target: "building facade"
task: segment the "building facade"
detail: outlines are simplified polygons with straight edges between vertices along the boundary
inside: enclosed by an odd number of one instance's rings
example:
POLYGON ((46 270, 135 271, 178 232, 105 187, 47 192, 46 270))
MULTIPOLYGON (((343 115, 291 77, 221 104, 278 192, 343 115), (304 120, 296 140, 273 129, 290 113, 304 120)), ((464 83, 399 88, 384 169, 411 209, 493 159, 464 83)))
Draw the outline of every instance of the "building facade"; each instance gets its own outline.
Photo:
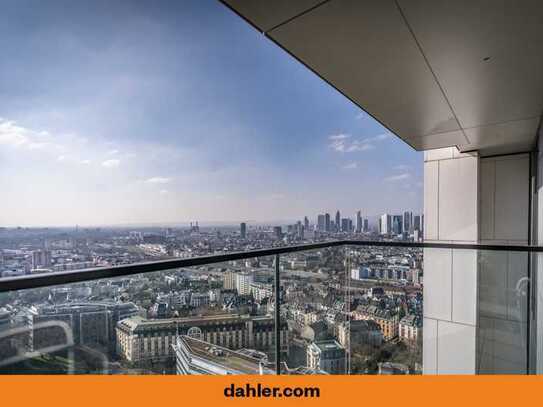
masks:
POLYGON ((319 341, 311 343, 307 348, 307 367, 313 370, 321 370, 331 374, 345 374, 345 349, 335 340, 326 340, 324 341, 319 341))
MULTIPOLYGON (((199 317, 152 320, 135 317, 121 321, 117 326, 117 352, 125 360, 135 363, 147 361, 162 361, 174 358, 173 346, 177 335, 186 335, 190 328, 198 328, 202 333, 201 339, 212 344, 235 350, 247 348, 271 352, 274 348, 274 321, 272 317, 265 316, 259 317, 247 315, 227 314, 199 317)), ((288 355, 288 327, 284 322, 281 328, 281 351, 288 355)))

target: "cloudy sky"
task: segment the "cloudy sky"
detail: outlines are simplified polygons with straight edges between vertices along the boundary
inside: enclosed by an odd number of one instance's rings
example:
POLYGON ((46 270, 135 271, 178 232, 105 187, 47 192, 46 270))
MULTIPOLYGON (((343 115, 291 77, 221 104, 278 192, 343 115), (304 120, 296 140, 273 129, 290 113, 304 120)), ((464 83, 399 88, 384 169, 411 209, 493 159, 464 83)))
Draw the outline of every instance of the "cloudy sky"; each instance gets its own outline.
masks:
POLYGON ((266 221, 291 220, 307 215, 313 220, 318 212, 339 210, 351 215, 357 208, 370 215, 407 209, 420 210, 422 205, 422 157, 256 31, 215 0, 137 2, 133 1, 7 1, 2 2, 0 25, 0 226, 102 225, 128 223, 249 220, 266 221))

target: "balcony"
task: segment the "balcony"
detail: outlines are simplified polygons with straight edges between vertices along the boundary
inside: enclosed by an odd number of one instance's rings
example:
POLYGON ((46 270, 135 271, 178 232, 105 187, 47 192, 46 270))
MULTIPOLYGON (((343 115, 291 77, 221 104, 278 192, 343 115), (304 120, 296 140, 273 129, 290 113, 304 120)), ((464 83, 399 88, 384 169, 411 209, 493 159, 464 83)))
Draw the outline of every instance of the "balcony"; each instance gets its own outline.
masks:
POLYGON ((0 304, 5 311, 0 318, 0 369, 3 373, 104 374, 416 374, 427 373, 526 374, 532 372, 535 290, 531 275, 543 247, 338 240, 326 242, 208 256, 0 279, 0 304))

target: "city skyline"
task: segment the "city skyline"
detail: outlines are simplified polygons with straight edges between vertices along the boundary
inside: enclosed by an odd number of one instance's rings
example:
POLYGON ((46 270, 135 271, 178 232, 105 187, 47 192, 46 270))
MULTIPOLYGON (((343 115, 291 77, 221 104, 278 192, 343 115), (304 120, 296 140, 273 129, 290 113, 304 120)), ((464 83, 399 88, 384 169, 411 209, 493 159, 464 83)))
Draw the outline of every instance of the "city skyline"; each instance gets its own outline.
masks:
POLYGON ((184 223, 196 218, 208 223, 254 220, 264 222, 295 219, 324 208, 339 208, 343 212, 355 213, 361 207, 366 214, 393 213, 406 208, 420 213, 422 206, 422 156, 269 41, 215 1, 200 1, 156 7, 132 2, 98 3, 90 10, 79 4, 56 2, 23 7, 12 2, 5 5, 0 21, 4 31, 0 39, 4 56, 0 77, 3 99, 9 101, 0 107, 0 186, 3 192, 1 226, 50 226, 184 223), (25 29, 17 21, 26 20, 25 29))

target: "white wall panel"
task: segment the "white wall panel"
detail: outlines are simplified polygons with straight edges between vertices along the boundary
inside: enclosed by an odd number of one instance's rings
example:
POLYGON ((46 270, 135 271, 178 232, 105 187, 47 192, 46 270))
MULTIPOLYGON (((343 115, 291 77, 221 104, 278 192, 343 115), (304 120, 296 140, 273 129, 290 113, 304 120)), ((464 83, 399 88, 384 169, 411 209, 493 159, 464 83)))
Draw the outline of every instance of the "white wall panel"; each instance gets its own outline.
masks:
POLYGON ((477 252, 474 250, 468 250, 454 249, 452 256, 452 321, 472 325, 476 325, 477 293, 477 252))
POLYGON ((437 321, 433 319, 425 318, 423 320, 423 374, 437 374, 437 321))
POLYGON ((478 237, 478 222, 477 218, 478 204, 478 158, 473 157, 439 161, 439 206, 438 210, 439 232, 439 240, 449 240, 476 241, 478 237))
POLYGON ((452 309, 451 308, 451 299, 452 283, 451 279, 452 253, 452 249, 439 249, 425 248, 424 251, 424 316, 438 319, 451 320, 452 309))
POLYGON ((475 374, 475 365, 476 327, 443 321, 438 321, 438 374, 475 374))
POLYGON ((439 163, 435 161, 433 162, 425 162, 424 165, 424 240, 438 240, 438 199, 439 167, 439 163))

